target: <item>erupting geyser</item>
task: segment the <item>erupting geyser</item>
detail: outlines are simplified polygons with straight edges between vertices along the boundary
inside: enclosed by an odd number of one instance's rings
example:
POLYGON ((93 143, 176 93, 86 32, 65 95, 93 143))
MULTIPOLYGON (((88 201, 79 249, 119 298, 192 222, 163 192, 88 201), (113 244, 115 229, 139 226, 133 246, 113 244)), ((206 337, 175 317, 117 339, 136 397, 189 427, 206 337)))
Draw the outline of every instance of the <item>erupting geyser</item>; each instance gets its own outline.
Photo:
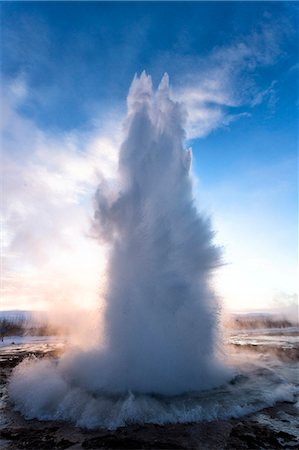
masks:
POLYGON ((103 425, 112 427, 134 421, 161 422, 164 413, 166 421, 191 420, 185 409, 183 419, 178 410, 174 411, 170 402, 167 406, 157 399, 157 394, 169 396, 210 388, 222 383, 228 374, 217 360, 216 349, 218 307, 216 298, 210 286, 210 275, 219 262, 219 252, 212 242, 213 235, 209 221, 198 213, 194 203, 190 173, 191 151, 183 148, 185 115, 181 106, 170 98, 167 74, 163 78, 155 94, 152 90, 151 78, 144 73, 138 78, 134 78, 128 97, 127 136, 120 150, 118 184, 108 191, 104 182, 96 193, 96 227, 100 237, 110 244, 106 306, 104 318, 104 344, 96 350, 68 351, 58 363, 46 361, 25 362, 17 368, 10 385, 10 393, 18 408, 28 417, 68 419, 87 426, 103 425))
POLYGON ((127 388, 136 391, 172 394, 203 388, 215 383, 214 350, 214 339, 217 309, 216 301, 209 285, 211 270, 219 264, 219 251, 211 242, 213 235, 208 222, 199 215, 194 204, 190 173, 191 151, 183 149, 184 129, 184 115, 180 105, 172 101, 169 95, 168 78, 165 74, 155 95, 152 91, 151 79, 144 72, 139 79, 135 78, 130 89, 128 100, 127 137, 121 148, 119 164, 120 192, 109 202, 100 186, 97 195, 97 213, 100 234, 112 242, 109 272, 109 286, 105 319, 107 346, 110 357, 109 383, 100 387, 120 391, 127 388))

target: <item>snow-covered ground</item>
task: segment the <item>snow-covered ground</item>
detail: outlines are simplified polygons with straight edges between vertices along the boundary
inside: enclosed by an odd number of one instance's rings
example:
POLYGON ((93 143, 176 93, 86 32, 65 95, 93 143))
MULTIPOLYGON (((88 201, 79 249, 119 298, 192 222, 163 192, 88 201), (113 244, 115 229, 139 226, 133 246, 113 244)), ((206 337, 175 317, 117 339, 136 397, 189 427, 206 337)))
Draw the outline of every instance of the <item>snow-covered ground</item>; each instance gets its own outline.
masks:
POLYGON ((25 347, 30 346, 34 344, 42 345, 51 344, 57 344, 62 343, 63 345, 64 339, 60 336, 32 336, 28 335, 26 336, 10 336, 4 337, 3 341, 4 342, 0 341, 0 348, 3 349, 3 348, 7 349, 11 347, 25 347))

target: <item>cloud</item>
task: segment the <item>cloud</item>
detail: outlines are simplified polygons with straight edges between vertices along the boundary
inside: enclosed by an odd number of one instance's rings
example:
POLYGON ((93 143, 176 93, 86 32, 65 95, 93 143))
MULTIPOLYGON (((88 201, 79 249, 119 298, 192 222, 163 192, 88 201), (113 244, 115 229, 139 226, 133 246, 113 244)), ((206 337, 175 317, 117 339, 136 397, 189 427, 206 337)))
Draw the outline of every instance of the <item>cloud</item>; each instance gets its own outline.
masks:
POLYGON ((206 57, 196 57, 189 59, 189 71, 181 74, 182 79, 179 86, 174 86, 174 96, 185 104, 188 115, 187 138, 192 139, 204 137, 219 127, 226 127, 233 121, 250 116, 253 108, 265 101, 268 102, 269 109, 273 111, 277 100, 277 80, 271 79, 262 84, 257 78, 257 71, 262 68, 276 64, 285 54, 283 48, 287 37, 292 31, 284 24, 269 24, 263 23, 248 35, 236 38, 227 45, 214 48, 206 57))
POLYGON ((80 301, 82 296, 87 304, 92 302, 97 294, 102 263, 104 256, 103 252, 88 235, 91 228, 91 218, 93 214, 92 199, 102 172, 109 178, 116 171, 118 141, 120 137, 120 127, 114 123, 112 133, 109 124, 88 134, 77 132, 54 135, 38 129, 32 120, 24 117, 18 112, 19 103, 26 95, 26 83, 17 79, 7 84, 6 94, 3 100, 3 107, 6 119, 2 124, 2 188, 1 217, 3 225, 3 233, 2 308, 10 307, 11 302, 20 306, 41 307, 50 300, 63 298, 67 301, 71 298, 80 301))

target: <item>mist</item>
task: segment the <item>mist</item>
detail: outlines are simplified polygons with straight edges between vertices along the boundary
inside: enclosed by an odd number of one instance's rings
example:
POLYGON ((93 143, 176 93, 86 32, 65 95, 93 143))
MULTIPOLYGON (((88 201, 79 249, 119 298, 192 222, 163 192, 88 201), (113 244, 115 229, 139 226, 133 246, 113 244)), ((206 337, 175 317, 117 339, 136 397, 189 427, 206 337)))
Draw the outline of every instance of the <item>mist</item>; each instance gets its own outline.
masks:
POLYGON ((93 228, 99 242, 107 247, 108 256, 103 314, 99 320, 101 331, 99 338, 92 330, 93 343, 84 347, 71 346, 58 361, 25 361, 16 368, 9 386, 10 395, 18 410, 28 418, 71 420, 80 425, 115 427, 129 422, 148 421, 189 421, 184 405, 174 411, 171 403, 166 407, 151 396, 173 396, 215 387, 226 381, 232 373, 223 365, 222 342, 218 327, 220 306, 212 287, 212 275, 221 262, 220 250, 213 243, 214 234, 209 219, 200 213, 195 205, 191 172, 192 150, 184 148, 186 113, 183 106, 171 99, 167 73, 163 77, 157 90, 153 90, 151 78, 144 71, 140 77, 135 76, 127 97, 128 113, 124 126, 125 138, 120 150, 117 178, 113 181, 102 179, 95 195, 95 216, 93 228))

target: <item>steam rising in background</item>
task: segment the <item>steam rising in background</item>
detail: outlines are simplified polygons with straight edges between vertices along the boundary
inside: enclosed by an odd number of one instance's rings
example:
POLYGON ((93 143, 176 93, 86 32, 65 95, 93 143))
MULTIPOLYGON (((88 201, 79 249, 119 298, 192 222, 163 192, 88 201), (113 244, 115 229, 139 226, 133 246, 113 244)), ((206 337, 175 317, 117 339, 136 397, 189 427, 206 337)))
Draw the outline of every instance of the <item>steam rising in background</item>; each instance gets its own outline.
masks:
MULTIPOLYGON (((190 173, 191 151, 183 149, 185 115, 181 105, 171 100, 169 95, 168 76, 164 76, 156 93, 152 92, 151 78, 144 73, 139 78, 135 77, 128 94, 128 115, 125 126, 128 133, 120 149, 118 176, 115 181, 103 180, 97 191, 95 228, 101 240, 107 243, 108 264, 102 334, 94 342, 85 349, 70 348, 57 363, 49 361, 25 361, 16 369, 10 385, 10 394, 18 409, 28 418, 71 420, 86 426, 98 425, 113 427, 133 421, 155 421, 161 412, 156 410, 152 399, 144 400, 127 392, 172 395, 209 388, 223 383, 230 373, 221 363, 221 341, 218 335, 218 303, 210 284, 212 272, 220 263, 219 251, 212 243, 213 233, 208 219, 199 214, 194 204, 190 173), (106 395, 119 394, 115 399, 106 395)), ((170 407, 165 420, 176 421, 183 412, 173 413, 170 407)))

